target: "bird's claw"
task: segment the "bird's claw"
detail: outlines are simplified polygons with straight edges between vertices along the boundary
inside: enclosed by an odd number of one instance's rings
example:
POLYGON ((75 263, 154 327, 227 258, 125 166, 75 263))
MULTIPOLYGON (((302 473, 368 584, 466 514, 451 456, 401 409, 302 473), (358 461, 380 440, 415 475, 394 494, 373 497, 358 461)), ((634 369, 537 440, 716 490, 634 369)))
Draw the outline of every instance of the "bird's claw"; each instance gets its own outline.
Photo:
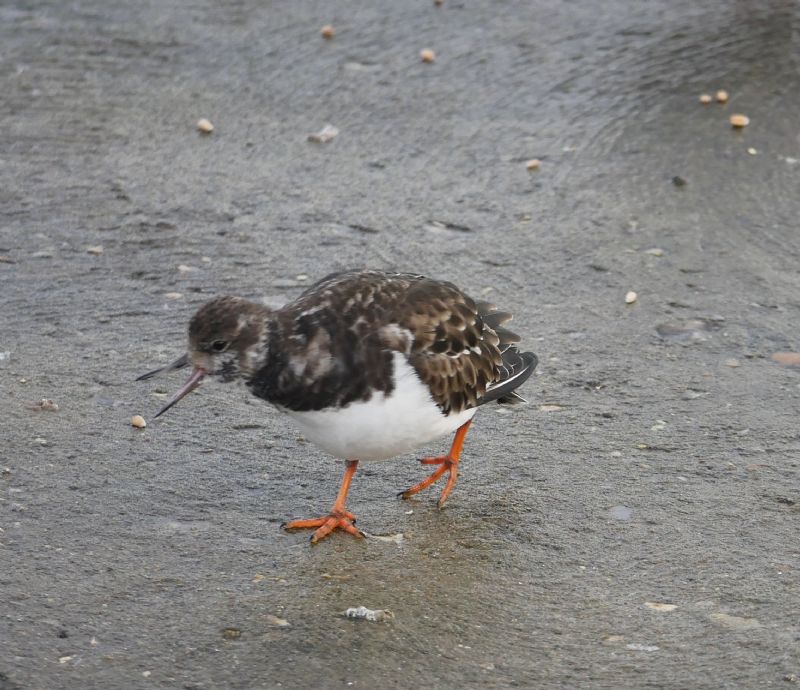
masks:
POLYGON ((364 534, 354 526, 356 520, 355 515, 348 511, 333 511, 329 514, 319 518, 299 520, 293 520, 282 524, 282 527, 287 530, 304 529, 315 529, 310 540, 312 544, 316 544, 336 530, 340 529, 357 538, 364 538, 364 534))

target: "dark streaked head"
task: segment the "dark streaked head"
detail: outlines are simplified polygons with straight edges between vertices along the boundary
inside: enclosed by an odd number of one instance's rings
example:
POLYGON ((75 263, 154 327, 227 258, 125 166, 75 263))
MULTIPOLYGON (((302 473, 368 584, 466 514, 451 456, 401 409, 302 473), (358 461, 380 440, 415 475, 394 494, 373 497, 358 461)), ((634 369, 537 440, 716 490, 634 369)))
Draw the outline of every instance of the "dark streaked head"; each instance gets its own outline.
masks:
POLYGON ((227 383, 241 377, 249 379, 267 358, 267 325, 271 312, 267 307, 237 297, 225 296, 214 299, 200 308, 189 322, 188 360, 194 369, 188 381, 155 416, 160 415, 197 387, 205 376, 216 376, 227 383))

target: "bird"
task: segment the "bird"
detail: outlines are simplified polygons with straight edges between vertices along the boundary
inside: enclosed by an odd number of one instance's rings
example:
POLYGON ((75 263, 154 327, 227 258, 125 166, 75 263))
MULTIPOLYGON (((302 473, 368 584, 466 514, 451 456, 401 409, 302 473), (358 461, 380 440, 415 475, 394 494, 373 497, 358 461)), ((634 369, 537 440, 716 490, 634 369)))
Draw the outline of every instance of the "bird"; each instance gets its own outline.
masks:
POLYGON ((465 438, 478 408, 487 403, 514 404, 526 402, 516 391, 531 375, 539 362, 535 354, 519 350, 520 337, 503 326, 513 315, 486 301, 475 301, 452 283, 415 274, 367 270, 351 270, 328 275, 304 291, 298 298, 277 309, 237 296, 220 296, 204 304, 189 321, 187 352, 168 365, 142 375, 140 381, 192 365, 190 377, 155 416, 162 415, 210 376, 225 382, 243 381, 249 391, 290 416, 306 438, 334 457, 345 461, 345 473, 331 510, 320 518, 290 520, 282 525, 287 530, 314 529, 310 542, 317 543, 338 529, 360 539, 365 534, 355 526, 355 515, 346 508, 347 495, 359 462, 386 460, 407 453, 441 437, 455 434, 448 454, 420 459, 422 464, 436 467, 430 475, 398 495, 406 500, 448 475, 437 505, 443 507, 455 485, 465 438))

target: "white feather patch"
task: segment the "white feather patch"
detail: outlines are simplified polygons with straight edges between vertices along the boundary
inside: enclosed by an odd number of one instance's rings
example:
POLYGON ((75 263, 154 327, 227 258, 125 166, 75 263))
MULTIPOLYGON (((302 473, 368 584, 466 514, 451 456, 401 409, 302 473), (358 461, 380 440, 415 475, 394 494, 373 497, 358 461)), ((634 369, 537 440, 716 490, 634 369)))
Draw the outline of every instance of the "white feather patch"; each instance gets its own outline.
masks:
POLYGON ((393 374, 395 386, 390 396, 386 397, 383 393, 374 393, 368 402, 353 402, 343 408, 304 412, 286 411, 295 421, 306 438, 335 457, 358 461, 383 460, 412 451, 433 440, 452 433, 472 418, 477 410, 471 409, 445 416, 433 401, 429 391, 401 353, 395 353, 393 374))

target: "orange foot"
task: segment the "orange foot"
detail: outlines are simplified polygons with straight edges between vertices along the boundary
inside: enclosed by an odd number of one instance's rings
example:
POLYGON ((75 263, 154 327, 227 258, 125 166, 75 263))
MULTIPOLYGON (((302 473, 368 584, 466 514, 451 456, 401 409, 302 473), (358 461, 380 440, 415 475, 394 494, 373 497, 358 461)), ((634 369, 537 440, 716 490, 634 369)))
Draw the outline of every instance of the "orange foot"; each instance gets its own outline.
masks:
POLYGON ((311 538, 311 543, 314 544, 323 539, 337 529, 341 529, 358 538, 363 538, 364 535, 354 526, 355 517, 352 513, 345 511, 341 513, 332 510, 329 515, 314 519, 294 520, 283 524, 284 529, 290 530, 299 529, 316 529, 311 538))
POLYGON ((449 455, 420 459, 421 464, 431 465, 436 464, 440 465, 431 475, 414 486, 398 494, 404 500, 425 489, 440 479, 446 472, 449 476, 438 502, 438 507, 442 508, 454 487, 458 476, 458 465, 465 437, 471 423, 471 419, 457 430, 449 455))
POLYGON ((354 526, 355 515, 345 509, 345 502, 352 478, 357 468, 358 461, 348 461, 340 489, 335 502, 329 514, 320 518, 300 520, 293 520, 282 525, 284 529, 316 529, 311 538, 311 543, 315 544, 326 537, 338 528, 358 538, 364 538, 363 534, 354 526))

